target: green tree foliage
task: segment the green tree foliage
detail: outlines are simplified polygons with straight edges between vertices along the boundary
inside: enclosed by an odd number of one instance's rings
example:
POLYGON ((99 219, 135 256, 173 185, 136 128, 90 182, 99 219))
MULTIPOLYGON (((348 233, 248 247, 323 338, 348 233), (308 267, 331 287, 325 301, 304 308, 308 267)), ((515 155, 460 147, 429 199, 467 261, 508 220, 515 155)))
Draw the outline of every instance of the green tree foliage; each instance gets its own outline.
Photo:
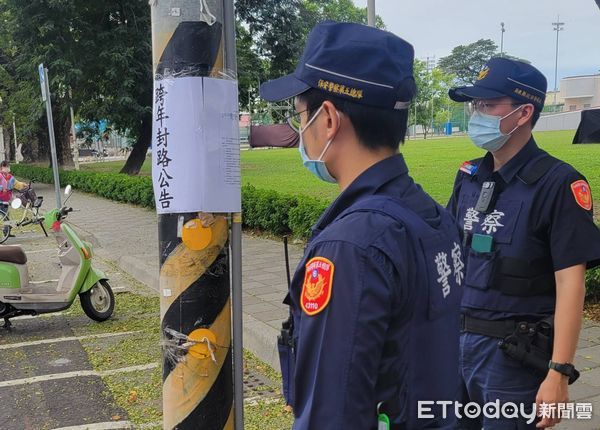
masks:
POLYGON ((3 111, 2 125, 9 128, 14 115, 20 131, 31 133, 24 136, 26 141, 36 141, 41 143, 41 148, 33 145, 24 145, 24 155, 31 157, 48 158, 47 134, 44 125, 44 110, 40 98, 40 88, 37 70, 37 65, 42 62, 51 69, 49 73, 52 92, 53 112, 59 163, 69 164, 68 138, 70 126, 67 103, 69 83, 76 79, 79 71, 74 65, 73 33, 67 30, 72 27, 73 4, 69 2, 43 2, 36 0, 24 3, 14 0, 6 0, 0 3, 1 13, 4 19, 1 23, 3 38, 9 44, 3 46, 3 72, 0 85, 7 96, 3 100, 3 111))
POLYGON ((452 85, 454 78, 452 74, 446 73, 439 68, 435 68, 431 70, 427 69, 425 62, 417 59, 414 64, 414 75, 418 90, 417 95, 413 102, 409 116, 411 125, 417 124, 422 127, 425 139, 431 131, 432 126, 439 126, 448 121, 451 115, 451 109, 453 105, 448 96, 448 90, 452 85))
POLYGON ((260 57, 258 53, 248 30, 238 21, 236 33, 238 76, 240 111, 250 110, 251 106, 256 102, 256 92, 260 83, 265 80, 268 67, 267 61, 260 57))
POLYGON ((49 72, 59 164, 70 164, 71 158, 68 148, 70 131, 70 108, 71 104, 79 118, 90 121, 107 119, 115 129, 128 133, 142 143, 144 156, 150 141, 151 106, 152 94, 150 22, 150 11, 146 0, 90 2, 86 0, 61 1, 57 0, 1 0, 0 15, 4 18, 0 24, 2 43, 0 88, 8 94, 7 110, 15 115, 25 155, 30 159, 46 158, 48 152, 44 110, 41 102, 37 65, 43 61, 49 72), (33 141, 40 141, 40 150, 36 153, 33 141))
MULTIPOLYGON (((24 143, 23 151, 28 160, 48 159, 49 153, 45 111, 41 101, 37 65, 43 62, 49 71, 59 161, 62 165, 69 164, 70 106, 74 108, 76 116, 80 121, 91 122, 106 118, 113 129, 123 132, 127 131, 136 142, 123 171, 132 174, 138 173, 151 139, 152 74, 150 9, 147 0, 107 0, 100 2, 85 0, 0 0, 0 96, 3 104, 0 108, 0 122, 8 129, 15 117, 20 141, 24 143)), ((237 54, 241 105, 245 106, 257 101, 257 83, 291 72, 297 63, 310 28, 323 19, 366 23, 366 8, 358 8, 349 0, 237 0, 238 26, 237 54)), ((383 28, 383 21, 378 16, 378 25, 383 28)))
POLYGON ((138 174, 151 142, 152 130, 152 99, 153 89, 152 66, 151 27, 150 8, 146 0, 107 0, 100 2, 91 2, 87 0, 77 0, 81 2, 81 9, 87 12, 84 19, 87 25, 85 37, 87 48, 92 52, 83 74, 87 79, 82 87, 80 117, 89 120, 107 119, 113 128, 123 133, 127 131, 135 141, 132 151, 121 172, 129 174, 138 174), (99 50, 93 52, 93 46, 100 46, 99 50))
POLYGON ((497 55, 497 46, 491 39, 481 39, 473 43, 465 45, 460 45, 452 49, 451 54, 440 59, 437 66, 446 73, 456 75, 456 84, 461 85, 469 85, 474 83, 478 74, 489 59, 497 55))
POLYGON ((294 68, 303 46, 306 35, 305 29, 300 14, 303 3, 299 0, 237 0, 236 7, 239 19, 248 30, 249 35, 254 42, 260 56, 267 59, 269 66, 267 72, 269 78, 277 77, 291 72, 294 68))
MULTIPOLYGON (((262 82, 293 72, 301 54, 308 34, 314 25, 323 20, 329 19, 344 22, 367 23, 367 9, 356 7, 351 0, 236 0, 236 9, 238 16, 238 38, 237 42, 238 72, 240 87, 240 101, 243 107, 248 106, 249 101, 257 102, 261 109, 265 105, 258 100, 258 81, 262 82)), ((376 24, 379 28, 385 28, 382 18, 377 15, 376 24)))
MULTIPOLYGON (((351 22, 367 24, 368 20, 367 8, 360 8, 354 5, 351 0, 304 0, 302 6, 302 10, 304 14, 303 20, 305 24, 305 31, 308 33, 312 27, 320 21, 328 19, 343 22, 351 22)), ((376 20, 375 24, 377 28, 385 29, 385 24, 380 16, 376 16, 376 20)))

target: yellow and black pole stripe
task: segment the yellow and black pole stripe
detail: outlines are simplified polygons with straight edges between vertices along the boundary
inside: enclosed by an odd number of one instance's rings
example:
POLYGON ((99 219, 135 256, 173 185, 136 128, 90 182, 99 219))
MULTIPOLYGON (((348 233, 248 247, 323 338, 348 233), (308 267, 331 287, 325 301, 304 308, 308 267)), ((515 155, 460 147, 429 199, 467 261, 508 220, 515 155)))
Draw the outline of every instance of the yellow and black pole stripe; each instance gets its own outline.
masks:
POLYGON ((161 299, 161 323, 166 341, 163 366, 163 421, 165 429, 233 429, 233 418, 232 414, 233 394, 231 343, 231 329, 228 238, 228 222, 224 216, 215 216, 208 228, 193 224, 199 222, 196 214, 187 214, 183 221, 183 240, 176 236, 181 215, 161 215, 159 235, 161 254, 160 282, 162 291, 167 290, 172 295, 161 299), (171 339, 166 329, 174 330, 187 336, 190 345, 187 349, 169 348, 177 339, 171 339), (187 225, 195 237, 185 241, 187 225))
MULTIPOLYGON (((229 224, 227 215, 206 213, 159 214, 160 291, 161 295, 161 323, 163 346, 163 429, 234 430, 233 398, 233 379, 231 337, 231 314, 229 248, 229 224)), ((204 76, 219 77, 224 67, 224 53, 222 15, 218 2, 209 12, 213 22, 206 22, 207 13, 200 13, 205 1, 191 0, 170 1, 152 0, 152 35, 155 79, 163 79, 166 75, 176 84, 177 77, 204 76)), ((178 142, 170 141, 168 145, 191 145, 195 142, 178 142)))

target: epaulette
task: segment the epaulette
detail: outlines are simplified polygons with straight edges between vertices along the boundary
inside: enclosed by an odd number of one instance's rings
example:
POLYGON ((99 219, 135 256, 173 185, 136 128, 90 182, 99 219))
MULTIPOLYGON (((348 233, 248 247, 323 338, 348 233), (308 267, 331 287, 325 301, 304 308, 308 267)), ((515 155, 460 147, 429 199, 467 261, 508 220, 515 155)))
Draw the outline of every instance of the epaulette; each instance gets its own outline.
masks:
POLYGON ((546 155, 538 159, 531 164, 527 165, 518 172, 517 176, 525 183, 530 185, 538 181, 542 177, 554 166, 564 162, 550 155, 546 155))

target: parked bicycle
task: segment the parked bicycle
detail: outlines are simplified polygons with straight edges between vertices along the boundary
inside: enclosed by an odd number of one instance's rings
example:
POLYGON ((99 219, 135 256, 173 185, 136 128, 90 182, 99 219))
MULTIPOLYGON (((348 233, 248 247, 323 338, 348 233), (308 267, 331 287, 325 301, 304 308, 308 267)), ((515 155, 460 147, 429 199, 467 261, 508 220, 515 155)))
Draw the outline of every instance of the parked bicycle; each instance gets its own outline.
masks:
POLYGON ((37 196, 32 186, 32 181, 30 181, 27 187, 20 191, 17 197, 14 198, 10 205, 5 203, 0 205, 0 243, 4 243, 11 235, 12 229, 16 227, 23 227, 32 224, 39 224, 47 238, 48 234, 43 224, 44 218, 38 213, 43 202, 43 196, 37 196), (10 209, 15 209, 22 208, 22 213, 12 221, 10 218, 10 209))
POLYGON ((108 157, 108 152, 106 149, 102 149, 101 151, 94 149, 91 152, 92 156, 98 159, 103 159, 107 157, 108 157))

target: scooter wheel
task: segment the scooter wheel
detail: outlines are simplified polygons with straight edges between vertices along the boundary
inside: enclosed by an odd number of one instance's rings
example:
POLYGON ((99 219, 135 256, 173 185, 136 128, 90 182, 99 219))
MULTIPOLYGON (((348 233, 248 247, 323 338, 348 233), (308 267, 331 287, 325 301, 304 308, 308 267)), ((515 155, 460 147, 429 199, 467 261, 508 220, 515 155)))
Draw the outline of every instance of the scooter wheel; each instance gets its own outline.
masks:
POLYGON ((114 295, 110 286, 107 280, 101 280, 89 290, 84 293, 80 294, 81 305, 86 315, 93 320, 101 322, 107 320, 112 314, 114 309, 115 303, 114 295))

